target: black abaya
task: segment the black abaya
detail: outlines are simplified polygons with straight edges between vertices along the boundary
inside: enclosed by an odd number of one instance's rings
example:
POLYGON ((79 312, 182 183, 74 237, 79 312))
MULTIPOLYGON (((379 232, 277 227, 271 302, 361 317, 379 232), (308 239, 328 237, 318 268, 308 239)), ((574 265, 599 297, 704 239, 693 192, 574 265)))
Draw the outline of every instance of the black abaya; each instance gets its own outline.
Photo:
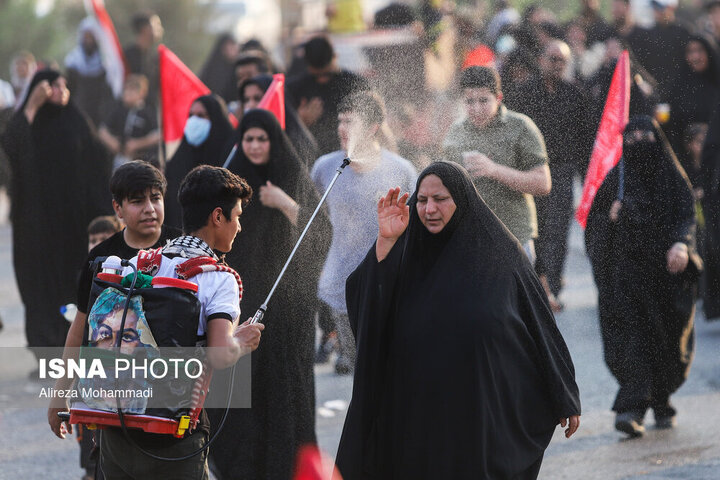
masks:
POLYGON ((692 123, 708 123, 711 119, 714 107, 720 99, 720 53, 714 41, 701 35, 693 35, 688 41, 700 43, 708 56, 708 66, 703 72, 694 72, 685 60, 680 68, 679 81, 672 87, 670 99, 670 120, 664 128, 674 151, 680 153, 685 149, 684 141, 685 131, 692 123))
POLYGON ((581 413, 572 361, 549 307, 544 291, 520 245, 482 201, 466 171, 457 165, 443 162, 431 165, 419 176, 418 185, 427 174, 439 175, 458 206, 452 219, 439 235, 431 236, 418 219, 414 195, 410 202, 410 221, 406 233, 397 241, 387 258, 378 264, 374 246, 347 282, 348 311, 358 350, 353 392, 337 456, 337 465, 344 479, 495 479, 534 478, 558 420, 581 413))
MULTIPOLYGON (((291 478, 298 447, 304 444, 316 442, 315 427, 315 400, 313 366, 314 352, 314 313, 316 309, 318 280, 332 237, 330 221, 326 209, 321 209, 270 302, 264 320, 266 326, 261 344, 252 355, 252 409, 232 409, 216 444, 211 448, 211 456, 221 479, 274 479, 283 480, 291 478)), ((269 164, 261 166, 253 165, 240 148, 229 166, 230 170, 247 180, 255 193, 251 203, 244 208, 241 220, 243 228, 226 259, 229 265, 239 272, 245 285, 242 305, 244 317, 251 316, 263 302, 318 202, 319 198, 306 167, 298 157, 272 113, 262 110, 250 110, 244 116, 238 131, 238 141, 249 128, 258 127, 267 132, 271 147, 269 164), (259 197, 260 188, 268 181, 279 187, 299 204, 298 224, 294 226, 280 210, 263 206, 259 197)), ((218 425, 223 411, 208 410, 214 428, 218 425)))
POLYGON ((705 219, 705 248, 703 254, 706 276, 705 293, 703 301, 703 309, 707 320, 715 320, 720 319, 720 104, 717 104, 708 127, 708 131, 702 154, 702 184, 704 195, 702 202, 705 219))
POLYGON ((184 135, 179 147, 166 166, 167 190, 165 197, 165 224, 178 228, 182 228, 182 214, 177 197, 182 180, 193 168, 204 164, 216 166, 222 166, 226 160, 225 153, 230 151, 228 145, 234 132, 228 117, 227 107, 221 98, 213 94, 198 97, 195 101, 202 103, 206 110, 211 124, 211 128, 207 139, 198 146, 190 145, 184 135))
MULTIPOLYGON (((24 110, 27 98, 12 118, 2 138, 2 145, 9 159, 12 174, 10 189, 12 204, 10 216, 12 224, 13 263, 18 287, 26 312, 25 330, 29 346, 63 346, 69 325, 59 312, 60 306, 73 302, 78 268, 87 256, 87 226, 94 217, 111 212, 109 188, 110 159, 86 119, 72 103, 60 106, 47 102, 40 108, 31 125, 27 120, 24 110)), ((57 71, 46 70, 36 73, 28 90, 28 98, 39 81, 46 80, 51 83, 61 75, 57 71)))
POLYGON ((212 92, 220 96, 225 102, 229 103, 235 99, 236 91, 235 63, 234 59, 228 60, 223 51, 228 42, 237 42, 232 35, 226 33, 219 36, 209 56, 200 73, 200 78, 204 84, 208 86, 212 92))
POLYGON ((599 315, 606 364, 621 386, 612 409, 619 413, 633 411, 642 412, 652 407, 661 417, 675 414, 669 404, 669 397, 685 380, 693 357, 694 337, 693 324, 697 282, 702 263, 694 250, 695 211, 694 202, 688 181, 656 123, 648 117, 633 117, 625 132, 640 129, 654 132, 658 142, 625 146, 621 163, 610 172, 598 191, 589 214, 586 231, 586 245, 598 290, 599 315), (677 274, 668 273, 666 253, 677 241, 688 245, 690 261, 684 272, 677 274), (610 221, 609 212, 614 199, 621 199, 622 205, 617 222, 610 221))

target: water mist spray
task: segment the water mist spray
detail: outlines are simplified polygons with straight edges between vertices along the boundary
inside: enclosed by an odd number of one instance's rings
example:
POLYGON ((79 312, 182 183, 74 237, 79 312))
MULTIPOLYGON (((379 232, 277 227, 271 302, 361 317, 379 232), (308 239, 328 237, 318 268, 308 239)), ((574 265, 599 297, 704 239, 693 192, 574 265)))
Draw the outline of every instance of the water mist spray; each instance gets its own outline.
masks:
POLYGON ((323 195, 290 254, 268 295, 263 303, 257 310, 250 323, 256 323, 261 322, 267 309, 267 305, 275 291, 278 285, 295 254, 317 214, 330 192, 338 178, 345 168, 351 161, 349 157, 346 157, 336 171, 336 173, 323 195))

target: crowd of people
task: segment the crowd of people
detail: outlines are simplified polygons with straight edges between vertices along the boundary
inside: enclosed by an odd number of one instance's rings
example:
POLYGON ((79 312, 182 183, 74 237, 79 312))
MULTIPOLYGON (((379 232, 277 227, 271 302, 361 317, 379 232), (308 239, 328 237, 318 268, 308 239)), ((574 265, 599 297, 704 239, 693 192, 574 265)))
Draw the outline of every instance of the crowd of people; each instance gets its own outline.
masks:
MULTIPOLYGON (((336 462, 343 478, 536 478, 554 427, 560 422, 570 436, 579 428, 580 403, 573 364, 552 313, 563 311, 564 270, 577 183, 584 179, 616 63, 625 49, 630 55, 630 120, 623 134, 623 156, 604 181, 589 213, 585 241, 598 291, 599 318, 606 363, 618 383, 615 428, 634 438, 643 434, 645 413, 652 408, 657 428, 673 428, 677 414, 669 399, 688 376, 693 354, 695 302, 701 297, 706 319, 720 318, 720 56, 720 1, 710 0, 701 10, 679 9, 677 0, 652 0, 653 27, 637 26, 628 0, 612 0, 609 22, 602 16, 598 0, 580 0, 580 14, 565 23, 538 3, 518 12, 508 0, 496 0, 491 12, 449 10, 431 0, 417 10, 396 2, 377 12, 372 29, 413 31, 415 43, 366 48, 371 71, 354 72, 341 68, 331 38, 323 34, 306 37, 286 62, 278 62, 258 40, 240 43, 230 34, 220 36, 198 76, 213 92, 193 99, 180 145, 167 159, 158 124, 159 80, 155 49, 163 31, 158 15, 140 14, 131 20, 135 39, 124 51, 129 72, 119 90, 103 66, 95 20, 85 19, 63 65, 37 62, 30 52, 19 52, 12 61, 10 82, 0 82, 0 183, 8 187, 12 202, 13 258, 29 346, 80 346, 88 313, 91 279, 86 260, 112 254, 126 259, 180 237, 200 252, 240 273, 244 315, 260 306, 341 162, 349 155, 351 164, 339 178, 273 298, 262 333, 247 326, 221 334, 252 343, 252 409, 210 410, 193 442, 167 444, 181 454, 207 442, 207 433, 225 425, 208 454, 216 478, 290 479, 299 447, 316 443, 313 364, 334 360, 337 375, 354 374, 354 391, 336 462), (191 219, 195 177, 234 186, 230 205, 191 219), (284 129, 272 113, 256 108, 282 64, 287 63, 284 129), (441 56, 445 37, 454 38, 452 79, 439 88, 427 63, 441 56), (60 312, 60 306, 77 303, 78 315, 70 326, 60 312), (87 252, 88 238, 111 234, 87 252), (438 317, 451 317, 452 326, 437 326, 438 317)), ((109 466, 105 478, 147 478, 112 459, 126 439, 115 431, 101 451, 109 466)), ((328 8, 332 30, 348 24, 360 30, 356 8, 328 8)), ((82 462, 89 479, 97 477, 89 431, 84 431, 82 462)), ((237 326, 239 310, 228 307, 219 318, 208 315, 204 329, 224 318, 237 326)), ((53 404, 48 419, 58 437, 66 432, 55 414, 66 406, 53 404)), ((204 479, 208 470, 194 464, 188 470, 204 479)))

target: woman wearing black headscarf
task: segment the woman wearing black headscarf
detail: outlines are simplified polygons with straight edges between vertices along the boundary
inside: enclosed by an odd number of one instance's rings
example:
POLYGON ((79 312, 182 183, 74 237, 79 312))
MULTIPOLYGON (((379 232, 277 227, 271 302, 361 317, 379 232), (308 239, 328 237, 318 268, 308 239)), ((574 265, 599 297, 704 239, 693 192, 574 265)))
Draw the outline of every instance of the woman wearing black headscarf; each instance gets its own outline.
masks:
POLYGON ((227 148, 233 134, 233 128, 228 118, 228 111, 224 101, 214 93, 196 98, 191 105, 182 140, 177 150, 166 166, 167 190, 165 197, 165 224, 178 228, 182 228, 182 215, 177 197, 180 185, 185 176, 194 168, 200 165, 206 164, 214 166, 223 166, 226 159, 227 148))
POLYGON ((585 240, 598 290, 599 316, 606 363, 620 385, 613 408, 617 414, 615 428, 632 436, 643 435, 644 429, 642 423, 647 409, 653 408, 657 428, 672 428, 676 413, 668 399, 686 379, 693 356, 694 338, 693 323, 697 281, 702 264, 694 249, 695 214, 694 201, 688 181, 657 123, 648 116, 633 117, 625 129, 622 160, 608 175, 596 195, 588 217, 585 240))
POLYGON ((64 78, 55 70, 43 70, 36 73, 29 86, 25 99, 10 121, 1 141, 10 163, 12 207, 10 217, 13 227, 13 260, 17 283, 26 311, 26 334, 29 346, 63 346, 69 325, 58 310, 62 305, 73 302, 77 269, 87 258, 87 226, 95 216, 111 212, 108 183, 110 168, 109 157, 86 118, 70 101, 70 95, 64 78))
POLYGON ((687 127, 693 123, 708 123, 712 117, 713 109, 720 99, 720 53, 714 40, 702 35, 692 35, 685 48, 685 60, 680 67, 679 80, 673 87, 669 98, 670 106, 670 119, 666 129, 671 144, 675 152, 683 152, 683 135, 687 127))
POLYGON ((585 87, 591 98, 593 104, 591 114, 593 118, 593 123, 596 131, 602 118, 609 89, 611 85, 618 59, 624 50, 628 50, 630 61, 630 100, 629 109, 630 115, 652 115, 659 101, 658 86, 655 80, 640 64, 637 60, 627 41, 618 36, 611 36, 605 42, 605 57, 597 72, 584 83, 585 87))
MULTIPOLYGON (((286 99, 285 104, 285 116, 286 126, 285 131, 293 146, 302 160, 304 161, 309 171, 319 155, 317 143, 314 137, 307 127, 304 125, 292 103, 286 99)), ((252 109, 257 108, 265 93, 269 87, 273 80, 271 75, 261 74, 243 82, 238 89, 238 95, 241 106, 243 112, 252 109)))
MULTIPOLYGON (((314 313, 316 309, 318 280, 332 237, 328 212, 324 209, 319 212, 269 304, 264 320, 266 326, 263 343, 252 355, 252 409, 232 409, 218 441, 210 451, 220 479, 290 479, 299 446, 315 442, 315 402, 313 369, 314 349, 314 313)), ((319 200, 319 196, 304 164, 298 157, 273 114, 256 108, 245 113, 238 130, 240 147, 229 166, 231 171, 246 179, 256 193, 252 202, 243 210, 242 229, 225 261, 242 275, 245 287, 243 309, 253 313, 263 302, 319 200)), ((223 411, 210 411, 210 417, 214 428, 219 424, 223 411)))
POLYGON ((415 193, 406 206, 408 195, 399 196, 400 189, 391 190, 378 204, 379 239, 347 282, 348 310, 358 349, 353 392, 337 456, 337 466, 344 479, 535 479, 555 426, 570 419, 568 438, 579 426, 580 403, 572 361, 552 314, 543 289, 520 245, 483 202, 465 169, 453 163, 438 162, 421 172, 415 193))
POLYGON ((236 82, 234 73, 235 67, 235 61, 239 53, 239 46, 233 35, 229 33, 223 33, 218 37, 212 50, 208 58, 201 71, 200 78, 210 90, 220 96, 224 101, 229 103, 233 100, 236 93, 236 82))

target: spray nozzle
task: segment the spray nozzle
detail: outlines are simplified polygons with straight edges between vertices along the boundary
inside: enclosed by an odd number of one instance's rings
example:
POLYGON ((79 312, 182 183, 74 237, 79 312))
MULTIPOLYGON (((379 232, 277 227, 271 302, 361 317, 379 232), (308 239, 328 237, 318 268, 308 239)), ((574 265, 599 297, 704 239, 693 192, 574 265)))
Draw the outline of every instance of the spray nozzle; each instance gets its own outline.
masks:
POLYGON ((345 157, 347 158, 344 158, 341 168, 343 168, 350 164, 351 162, 350 158, 349 157, 345 157))

